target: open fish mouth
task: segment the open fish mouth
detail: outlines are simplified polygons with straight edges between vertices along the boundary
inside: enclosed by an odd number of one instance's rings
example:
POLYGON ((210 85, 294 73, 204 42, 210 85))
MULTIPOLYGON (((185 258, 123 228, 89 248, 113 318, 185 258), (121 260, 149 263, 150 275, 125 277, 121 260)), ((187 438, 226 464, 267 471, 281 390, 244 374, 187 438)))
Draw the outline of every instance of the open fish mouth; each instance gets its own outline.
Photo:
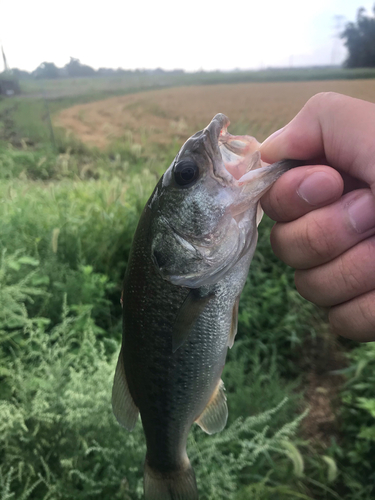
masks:
POLYGON ((253 137, 246 135, 236 136, 229 133, 227 129, 230 123, 229 119, 224 114, 218 113, 206 128, 205 131, 209 136, 214 154, 213 163, 213 172, 215 177, 220 181, 233 186, 242 186, 257 177, 263 174, 268 165, 262 161, 259 149, 261 144, 253 137), (254 170, 263 169, 255 174, 254 170))
MULTIPOLYGON (((301 164, 301 162, 290 160, 282 160, 271 165, 262 161, 259 149, 261 144, 253 137, 245 135, 239 136, 231 135, 227 130, 230 123, 228 118, 220 113, 215 116, 207 127, 203 130, 212 162, 212 168, 211 175, 224 187, 233 188, 236 194, 232 199, 231 212, 239 221, 238 216, 248 209, 251 205, 255 205, 263 195, 277 179, 281 174, 292 168, 301 164)), ((260 215, 256 218, 260 220, 260 215)))

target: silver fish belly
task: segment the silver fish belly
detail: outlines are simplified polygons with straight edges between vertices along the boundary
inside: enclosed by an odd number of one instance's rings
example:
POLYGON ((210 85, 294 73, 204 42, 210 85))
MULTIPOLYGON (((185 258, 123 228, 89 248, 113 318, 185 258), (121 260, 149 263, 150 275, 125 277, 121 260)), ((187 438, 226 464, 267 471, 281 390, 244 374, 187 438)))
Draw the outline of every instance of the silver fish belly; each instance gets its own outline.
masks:
POLYGON ((262 165, 256 139, 246 136, 232 136, 226 131, 229 121, 225 115, 218 114, 205 129, 193 135, 183 146, 171 165, 160 180, 144 209, 135 234, 125 276, 123 294, 123 340, 115 375, 112 397, 113 411, 119 423, 129 430, 133 428, 140 413, 146 438, 147 448, 144 476, 145 500, 194 500, 198 498, 195 476, 186 453, 187 436, 194 421, 209 435, 222 430, 226 424, 228 412, 221 374, 224 366, 228 347, 233 345, 237 327, 238 304, 257 242, 257 226, 261 217, 259 199, 280 175, 294 165, 285 161, 269 166, 262 165))

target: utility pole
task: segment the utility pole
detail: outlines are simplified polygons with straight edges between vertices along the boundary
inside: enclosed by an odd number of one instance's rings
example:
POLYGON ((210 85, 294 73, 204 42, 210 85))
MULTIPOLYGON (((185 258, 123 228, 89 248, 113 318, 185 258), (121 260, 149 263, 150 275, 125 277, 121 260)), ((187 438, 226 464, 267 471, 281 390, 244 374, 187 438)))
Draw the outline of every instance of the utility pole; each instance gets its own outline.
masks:
POLYGON ((2 44, 1 46, 2 55, 3 59, 4 67, 4 72, 8 72, 9 71, 9 67, 8 66, 7 61, 4 50, 2 44))

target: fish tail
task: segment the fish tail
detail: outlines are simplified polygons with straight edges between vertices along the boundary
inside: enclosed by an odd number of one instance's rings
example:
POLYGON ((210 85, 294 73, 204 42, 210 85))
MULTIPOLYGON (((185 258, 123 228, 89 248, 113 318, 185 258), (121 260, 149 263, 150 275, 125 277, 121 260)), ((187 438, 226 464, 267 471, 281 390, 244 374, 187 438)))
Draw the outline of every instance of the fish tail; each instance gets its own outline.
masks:
POLYGON ((167 473, 162 473, 150 467, 146 460, 144 474, 144 486, 145 500, 198 500, 198 493, 194 471, 189 461, 187 463, 184 467, 179 470, 167 473))

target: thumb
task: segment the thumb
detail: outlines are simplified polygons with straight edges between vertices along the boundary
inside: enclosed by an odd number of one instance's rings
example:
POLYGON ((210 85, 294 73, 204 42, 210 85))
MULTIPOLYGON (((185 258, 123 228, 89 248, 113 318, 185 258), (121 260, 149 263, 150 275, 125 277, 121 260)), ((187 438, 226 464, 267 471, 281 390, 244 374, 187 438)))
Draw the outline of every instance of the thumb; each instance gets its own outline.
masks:
POLYGON ((262 144, 260 149, 263 160, 269 163, 288 158, 292 159, 311 160, 325 158, 329 165, 367 183, 375 191, 375 104, 334 93, 320 93, 311 98, 293 120, 282 129, 273 134, 262 144))

